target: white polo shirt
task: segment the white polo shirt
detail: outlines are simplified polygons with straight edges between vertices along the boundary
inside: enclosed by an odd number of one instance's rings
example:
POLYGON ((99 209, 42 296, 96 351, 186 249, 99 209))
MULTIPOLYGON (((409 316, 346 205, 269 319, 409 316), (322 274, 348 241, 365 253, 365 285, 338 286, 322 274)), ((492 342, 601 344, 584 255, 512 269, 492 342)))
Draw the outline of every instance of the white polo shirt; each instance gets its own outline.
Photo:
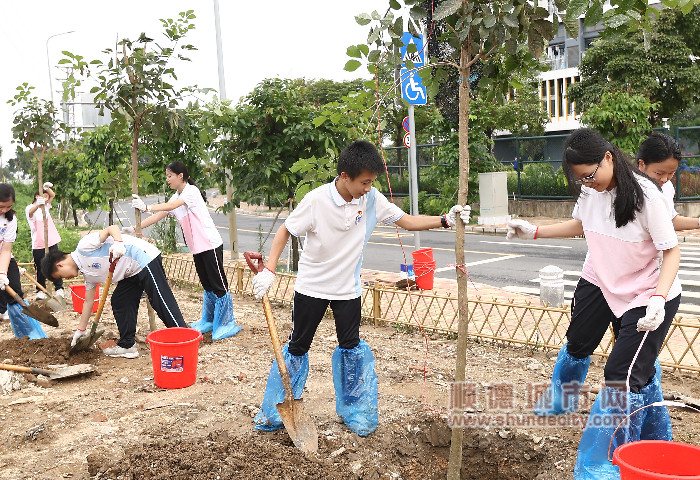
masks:
POLYGON ((667 199, 670 203, 672 207, 672 218, 674 218, 680 214, 675 210, 674 200, 675 198, 675 188, 670 180, 668 181, 662 185, 662 192, 667 199))
POLYGON ((208 250, 212 250, 222 245, 223 241, 213 221, 200 191, 195 185, 187 184, 181 193, 176 193, 168 200, 171 202, 178 199, 182 199, 185 203, 168 214, 175 217, 181 225, 185 241, 192 254, 197 254, 208 250))
MULTIPOLYGON (((644 191, 644 204, 641 212, 637 212, 634 220, 620 228, 616 228, 613 203, 615 199, 617 188, 602 192, 583 186, 572 215, 574 219, 581 221, 588 247, 588 252, 581 276, 600 288, 610 308, 618 319, 629 309, 647 305, 650 296, 654 294, 658 283, 660 266, 663 258, 662 251, 675 247, 679 243, 671 219, 672 205, 654 183, 640 176, 634 175, 644 191)), ((677 275, 667 295, 667 301, 681 294, 681 286, 677 275)))
POLYGON ((349 300, 361 296, 360 272, 364 248, 377 222, 388 224, 397 222, 405 213, 372 186, 370 192, 360 198, 346 202, 339 193, 334 181, 313 190, 306 195, 285 222, 286 229, 297 238, 306 235, 304 248, 299 260, 299 269, 295 285, 295 291, 311 297, 333 300, 349 300))
MULTIPOLYGON (((109 271, 109 249, 115 241, 109 236, 104 243, 99 240, 99 231, 87 235, 80 240, 75 250, 70 254, 84 277, 87 291, 93 289, 96 285, 105 281, 109 271)), ((159 249, 148 242, 128 235, 122 235, 123 241, 126 248, 126 254, 120 258, 115 267, 112 281, 116 283, 123 279, 136 275, 161 253, 159 249)))

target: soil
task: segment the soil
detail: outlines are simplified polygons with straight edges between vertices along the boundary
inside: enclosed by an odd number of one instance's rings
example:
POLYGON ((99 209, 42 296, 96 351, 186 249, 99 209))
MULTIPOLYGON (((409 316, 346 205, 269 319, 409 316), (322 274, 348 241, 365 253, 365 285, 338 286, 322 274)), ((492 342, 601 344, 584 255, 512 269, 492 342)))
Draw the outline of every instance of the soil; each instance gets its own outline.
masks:
MULTIPOLYGON (((69 342, 79 314, 68 311, 58 313, 60 328, 43 327, 51 338, 31 341, 13 338, 8 321, 0 324, 0 361, 48 369, 67 364, 86 363, 97 365, 98 372, 63 380, 49 380, 43 376, 0 371, 0 479, 258 479, 277 478, 344 479, 415 479, 446 478, 451 434, 446 415, 456 355, 456 339, 397 327, 362 325, 362 335, 375 353, 379 383, 380 424, 376 432, 363 439, 339 423, 335 410, 330 360, 336 341, 332 319, 321 323, 310 352, 310 374, 304 394, 305 408, 317 426, 320 440, 319 453, 306 456, 296 449, 285 431, 254 432, 253 418, 259 409, 273 355, 261 304, 250 297, 234 298, 234 313, 243 330, 233 338, 211 342, 210 334, 200 345, 196 384, 182 389, 161 389, 154 384, 149 348, 144 339, 149 327, 143 303, 140 313, 138 343, 141 356, 135 359, 107 358, 98 347, 69 357, 69 342), (427 373, 422 372, 427 357, 427 373)), ((571 477, 581 427, 493 427, 465 428, 461 475, 465 479, 528 479, 549 480, 571 477)), ((486 404, 494 385, 512 385, 516 394, 508 412, 527 415, 526 384, 547 384, 557 353, 472 340, 467 347, 467 378, 480 400, 473 413, 503 415, 486 404)), ((671 412, 677 441, 700 445, 700 422, 691 410, 675 409, 671 412)), ((699 397, 700 383, 697 374, 664 373, 664 388, 699 397)), ((201 291, 174 288, 186 320, 198 320, 201 309, 201 291)), ((289 306, 272 306, 282 338, 291 330, 291 314, 289 306)), ((107 329, 102 340, 117 339, 117 329, 108 305, 100 322, 107 329)), ((594 358, 588 380, 595 386, 601 379, 603 362, 594 358)))

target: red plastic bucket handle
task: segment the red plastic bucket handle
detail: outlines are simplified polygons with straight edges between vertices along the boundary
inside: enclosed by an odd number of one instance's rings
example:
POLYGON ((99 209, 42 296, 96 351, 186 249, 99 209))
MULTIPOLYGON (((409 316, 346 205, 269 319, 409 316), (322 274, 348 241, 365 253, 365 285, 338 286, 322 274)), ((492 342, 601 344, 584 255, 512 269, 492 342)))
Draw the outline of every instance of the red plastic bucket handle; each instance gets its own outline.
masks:
POLYGON ((246 251, 243 255, 248 265, 253 272, 257 273, 263 270, 264 268, 263 258, 261 253, 257 252, 246 251), (252 260, 258 260, 257 268, 252 260))

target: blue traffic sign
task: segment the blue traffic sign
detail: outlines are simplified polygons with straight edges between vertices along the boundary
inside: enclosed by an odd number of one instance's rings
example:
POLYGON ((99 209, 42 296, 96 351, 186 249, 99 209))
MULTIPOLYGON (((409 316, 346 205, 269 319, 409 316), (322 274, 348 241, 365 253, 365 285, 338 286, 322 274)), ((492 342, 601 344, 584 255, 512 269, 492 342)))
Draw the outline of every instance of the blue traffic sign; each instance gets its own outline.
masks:
POLYGON ((408 133, 410 130, 409 118, 407 115, 402 121, 402 125, 404 130, 408 133))
POLYGON ((421 66, 425 64, 424 43, 423 36, 422 34, 415 38, 410 32, 404 32, 402 36, 402 41, 404 45, 399 49, 402 58, 402 62, 405 68, 405 62, 408 60, 412 62, 417 66, 421 66), (412 44, 415 45, 417 51, 409 53, 407 47, 412 44))
POLYGON ((426 88, 422 85, 420 76, 418 74, 416 69, 410 70, 403 68, 401 69, 402 89, 402 98, 410 104, 417 105, 423 105, 427 103, 427 95, 426 88))

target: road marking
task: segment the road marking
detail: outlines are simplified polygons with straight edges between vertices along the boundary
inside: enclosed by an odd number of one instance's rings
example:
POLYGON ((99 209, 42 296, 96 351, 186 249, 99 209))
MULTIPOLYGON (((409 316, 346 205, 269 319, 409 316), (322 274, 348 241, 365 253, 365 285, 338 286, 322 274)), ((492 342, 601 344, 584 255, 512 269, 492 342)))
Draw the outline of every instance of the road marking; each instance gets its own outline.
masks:
POLYGON ((515 243, 508 241, 501 242, 489 241, 480 241, 480 243, 494 244, 501 245, 512 245, 536 247, 569 249, 572 249, 573 247, 568 246, 550 245, 538 243, 515 243))
MULTIPOLYGON (((504 256, 504 257, 488 259, 471 262, 464 265, 467 267, 501 261, 505 260, 509 260, 521 255, 511 255, 509 256, 504 256)), ((455 266, 446 266, 448 267, 443 267, 435 269, 435 273, 438 273, 446 271, 451 271, 455 269, 455 266)))

